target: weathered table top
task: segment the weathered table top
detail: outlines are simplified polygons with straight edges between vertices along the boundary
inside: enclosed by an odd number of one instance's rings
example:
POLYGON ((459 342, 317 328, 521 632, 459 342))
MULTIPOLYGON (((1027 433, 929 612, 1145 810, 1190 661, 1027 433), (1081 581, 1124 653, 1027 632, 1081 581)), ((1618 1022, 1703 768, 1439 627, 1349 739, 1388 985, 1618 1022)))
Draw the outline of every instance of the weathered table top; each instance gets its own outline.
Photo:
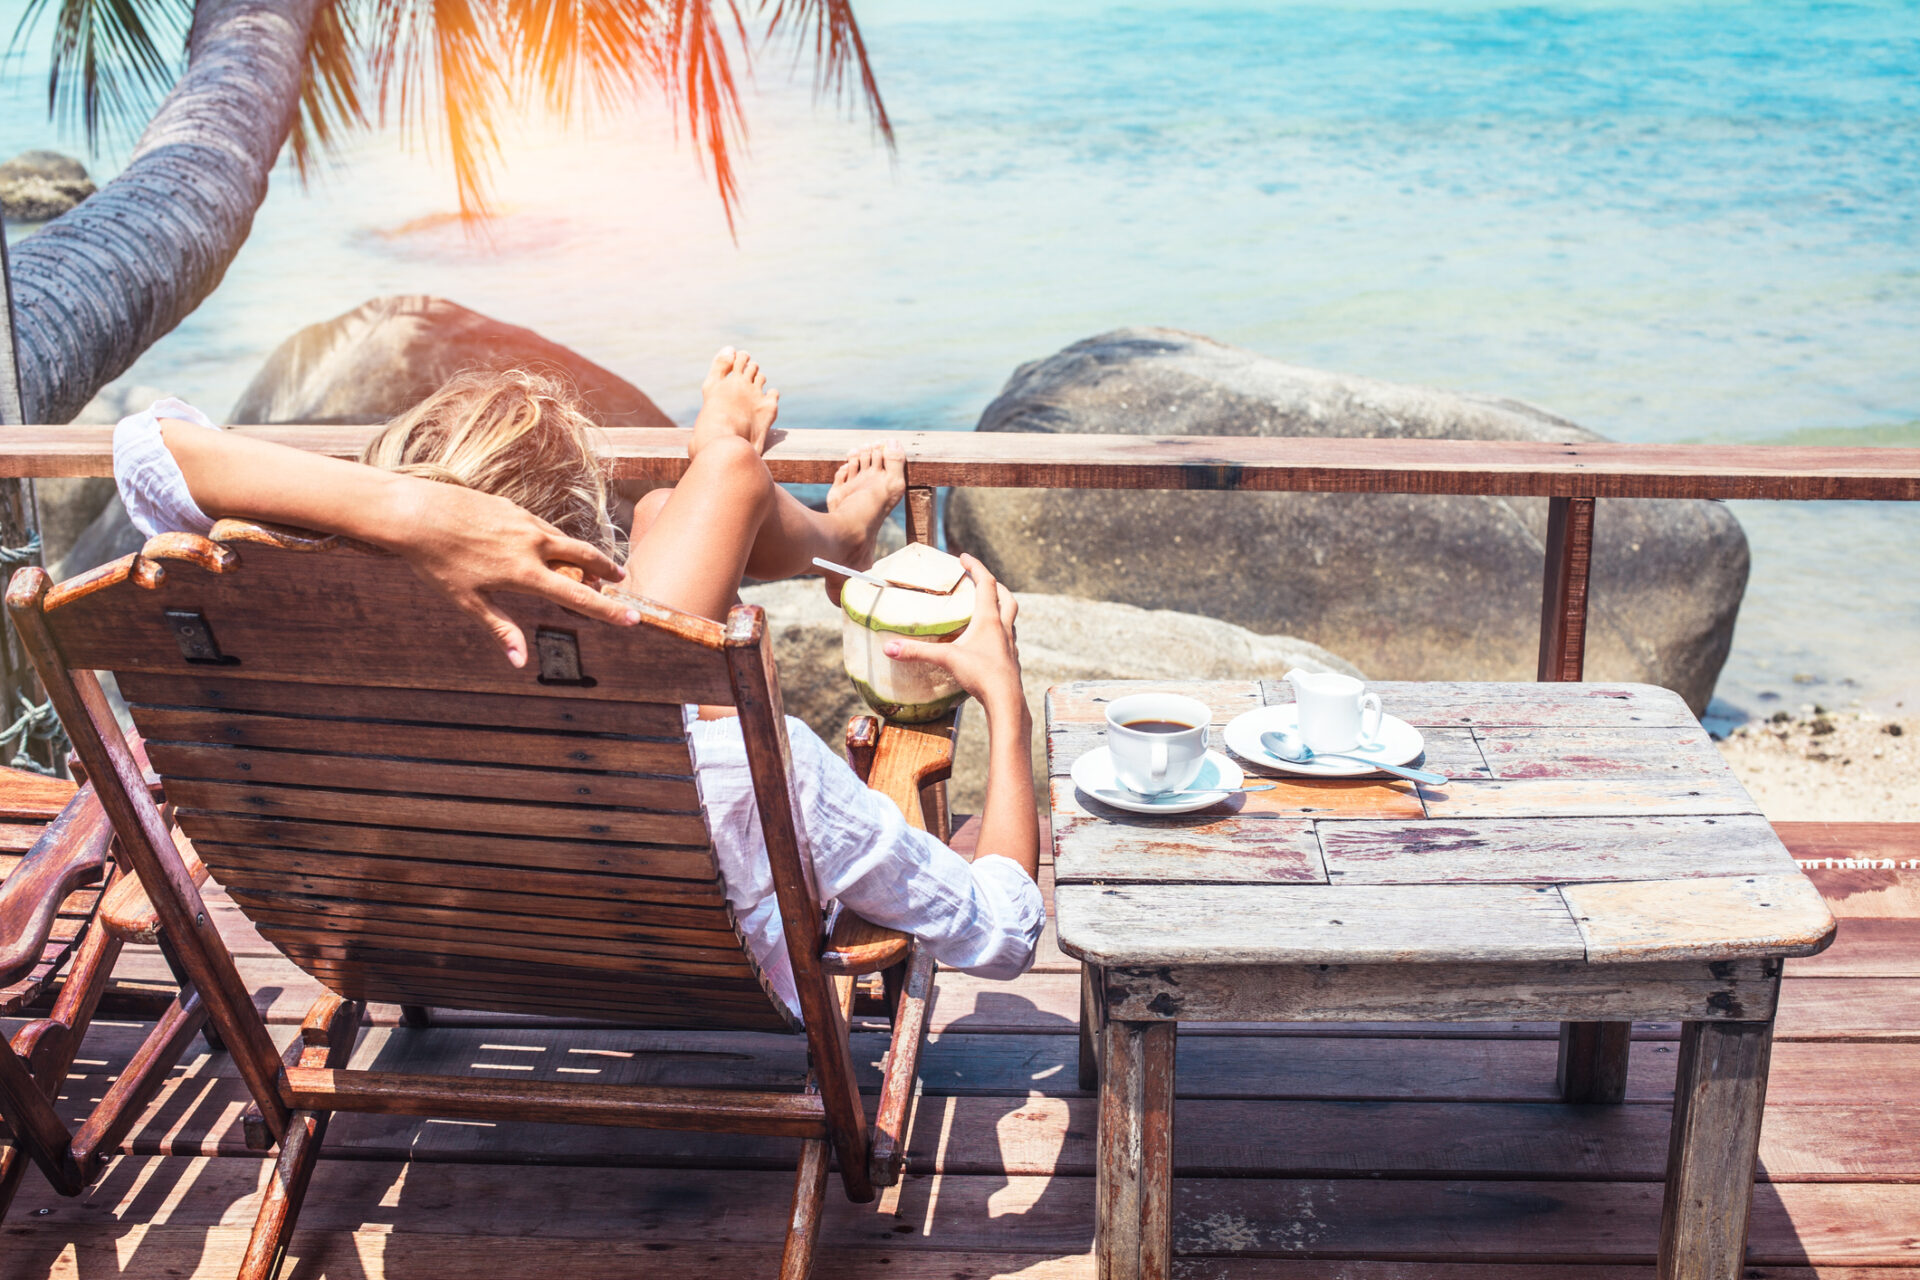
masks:
POLYGON ((1047 696, 1047 730, 1060 945, 1070 954, 1106 966, 1178 965, 1725 960, 1812 954, 1832 940, 1833 917, 1681 699, 1670 691, 1640 684, 1375 683, 1387 711, 1421 730, 1427 766, 1453 779, 1437 787, 1392 779, 1310 780, 1249 766, 1281 784, 1187 816, 1146 817, 1114 809, 1078 792, 1067 775, 1075 758, 1104 741, 1104 706, 1115 697, 1149 688, 1190 694, 1214 708, 1213 747, 1223 750, 1219 727, 1246 710, 1293 700, 1285 682, 1111 682, 1058 685, 1047 696))

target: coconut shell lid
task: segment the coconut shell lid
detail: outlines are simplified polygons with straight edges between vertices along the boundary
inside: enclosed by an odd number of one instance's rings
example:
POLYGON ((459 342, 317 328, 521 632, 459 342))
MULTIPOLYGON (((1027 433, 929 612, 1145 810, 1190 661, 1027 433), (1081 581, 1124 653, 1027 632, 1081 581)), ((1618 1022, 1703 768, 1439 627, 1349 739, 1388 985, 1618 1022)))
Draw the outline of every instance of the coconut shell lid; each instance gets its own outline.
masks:
POLYGON ((942 595, 951 593, 966 576, 964 566, 959 558, 922 543, 909 543, 901 549, 877 561, 868 572, 896 585, 942 595))

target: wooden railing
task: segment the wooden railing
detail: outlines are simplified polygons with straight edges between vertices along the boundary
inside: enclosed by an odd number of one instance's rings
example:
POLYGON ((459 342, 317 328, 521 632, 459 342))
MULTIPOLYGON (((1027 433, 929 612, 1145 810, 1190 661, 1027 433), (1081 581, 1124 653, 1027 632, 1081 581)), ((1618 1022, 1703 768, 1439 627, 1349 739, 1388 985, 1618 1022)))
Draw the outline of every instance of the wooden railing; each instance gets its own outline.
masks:
MULTIPOLYGON (((1920 500, 1920 449, 1511 442, 1436 440, 921 432, 907 434, 910 536, 930 538, 936 488, 957 487, 1148 490, 1357 492, 1547 497, 1551 498, 1542 602, 1539 680, 1579 680, 1582 674, 1596 498, 1686 498, 1800 500, 1920 500)), ((111 427, 29 427, 0 429, 0 477, 111 476, 111 427)), ((826 483, 852 446, 872 443, 877 433, 833 430, 778 431, 765 456, 775 480, 792 483, 826 483)), ((616 477, 672 482, 686 465, 684 430, 611 430, 605 433, 616 477)), ((315 452, 353 458, 377 427, 300 425, 234 429, 315 452)))

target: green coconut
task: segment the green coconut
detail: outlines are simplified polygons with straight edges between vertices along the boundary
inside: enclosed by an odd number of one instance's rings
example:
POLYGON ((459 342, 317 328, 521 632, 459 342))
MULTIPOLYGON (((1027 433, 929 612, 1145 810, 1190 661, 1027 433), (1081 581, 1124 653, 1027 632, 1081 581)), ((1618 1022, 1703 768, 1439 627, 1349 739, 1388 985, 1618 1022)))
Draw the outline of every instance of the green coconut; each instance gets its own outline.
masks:
MULTIPOLYGON (((850 579, 842 588, 844 664, 848 675, 867 704, 886 719, 918 724, 938 718, 967 696, 949 674, 930 663, 892 659, 883 650, 890 636, 903 636, 936 643, 955 640, 971 621, 975 589, 970 579, 963 579, 953 591, 943 594, 896 586, 881 587, 850 579)), ((874 564, 872 572, 886 577, 897 560, 903 572, 924 573, 931 565, 928 556, 958 561, 917 543, 874 564)))

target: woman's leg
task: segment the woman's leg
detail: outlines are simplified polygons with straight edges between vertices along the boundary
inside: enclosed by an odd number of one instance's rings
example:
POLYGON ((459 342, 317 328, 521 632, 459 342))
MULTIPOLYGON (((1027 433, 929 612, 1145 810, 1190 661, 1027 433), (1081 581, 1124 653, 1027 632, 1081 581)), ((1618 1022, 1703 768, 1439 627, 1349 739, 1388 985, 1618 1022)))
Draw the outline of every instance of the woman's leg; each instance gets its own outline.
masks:
POLYGON ((897 446, 864 449, 843 465, 828 496, 828 512, 814 512, 773 481, 758 451, 771 420, 769 400, 755 366, 730 352, 722 352, 709 379, 687 471, 674 488, 648 494, 636 510, 626 582, 637 592, 676 608, 719 620, 732 605, 744 575, 770 580, 807 572, 815 556, 862 568, 871 563, 880 524, 904 491, 904 459, 897 446))

